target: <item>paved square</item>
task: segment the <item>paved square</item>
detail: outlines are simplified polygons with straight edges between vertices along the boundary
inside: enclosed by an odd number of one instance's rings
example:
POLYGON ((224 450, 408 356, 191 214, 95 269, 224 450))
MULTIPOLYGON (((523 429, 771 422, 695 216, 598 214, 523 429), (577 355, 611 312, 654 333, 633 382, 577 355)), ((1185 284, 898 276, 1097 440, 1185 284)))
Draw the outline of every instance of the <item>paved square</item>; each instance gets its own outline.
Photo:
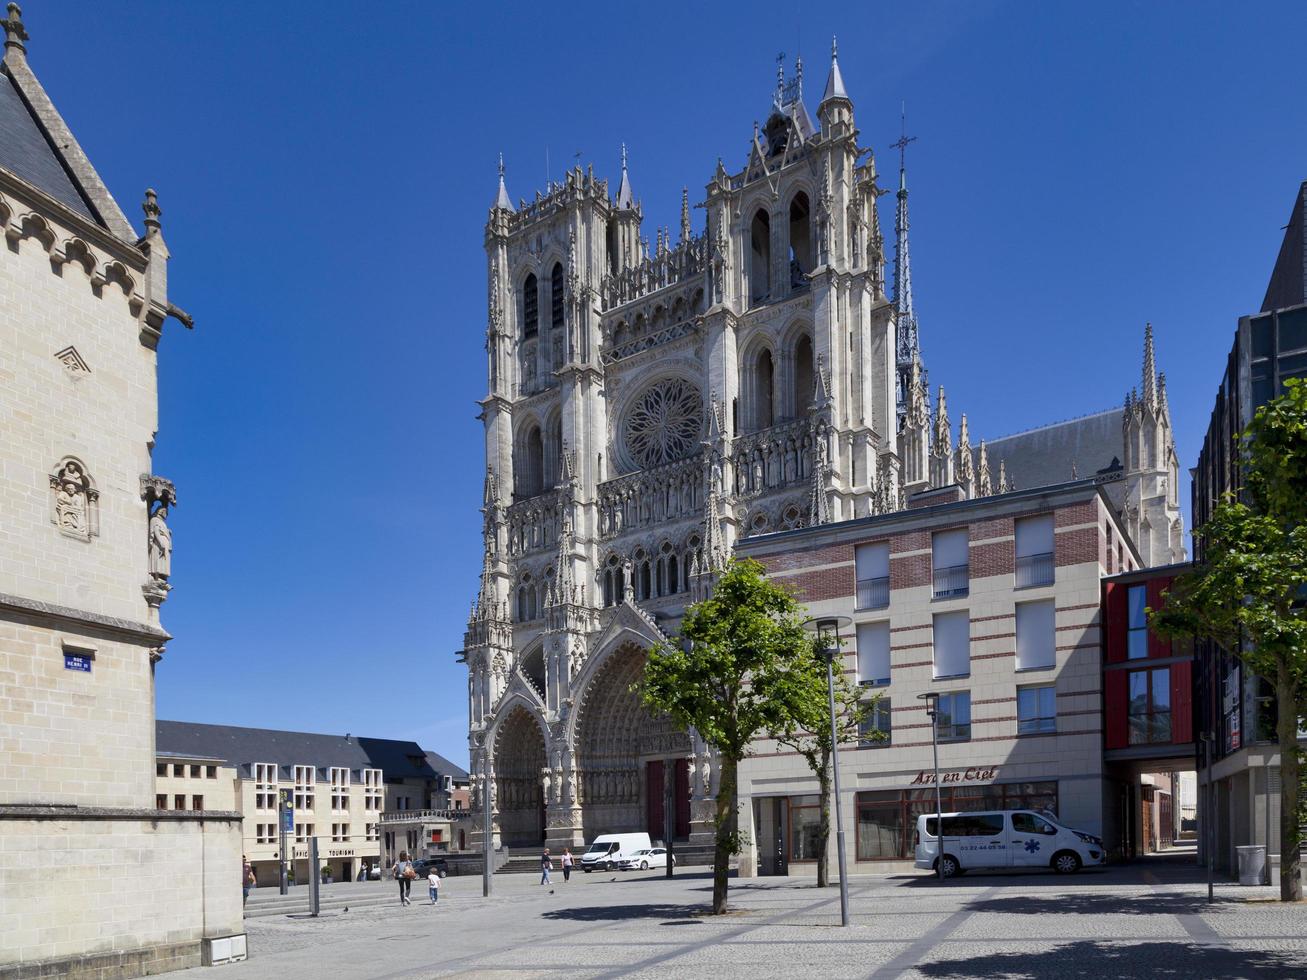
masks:
MULTIPOLYGON (((197 975, 210 978, 274 978, 571 977, 711 977, 715 979, 819 976, 905 978, 1300 977, 1307 975, 1307 905, 1288 908, 1272 901, 1275 889, 1217 885, 1217 901, 1209 906, 1201 871, 1160 861, 1061 878, 1048 874, 969 875, 943 884, 915 875, 857 876, 851 883, 853 925, 839 929, 838 889, 819 891, 804 878, 732 881, 732 914, 721 918, 703 914, 712 890, 707 873, 686 870, 670 883, 658 873, 574 875, 571 882, 540 887, 533 875, 499 875, 492 898, 482 898, 480 878, 446 878, 437 907, 426 904, 426 888, 414 888, 412 907, 398 905, 395 882, 348 883, 323 889, 332 906, 354 901, 348 912, 332 910, 316 920, 279 914, 247 918, 251 960, 197 975)), ((276 906, 279 897, 270 892, 252 897, 251 912, 276 906)))

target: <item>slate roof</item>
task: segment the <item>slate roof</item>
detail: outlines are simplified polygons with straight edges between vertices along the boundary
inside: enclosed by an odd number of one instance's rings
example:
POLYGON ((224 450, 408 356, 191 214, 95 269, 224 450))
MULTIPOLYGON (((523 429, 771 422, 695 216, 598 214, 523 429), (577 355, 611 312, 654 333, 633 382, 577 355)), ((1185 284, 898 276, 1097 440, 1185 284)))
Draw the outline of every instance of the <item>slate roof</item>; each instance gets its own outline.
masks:
POLYGON ((1072 479, 1072 463, 1079 478, 1087 478, 1123 465, 1124 443, 1122 423, 1124 407, 1117 407, 1105 411, 1056 423, 986 442, 991 473, 996 480, 1000 460, 1005 461, 1008 478, 1019 488, 1027 489, 1064 483, 1072 479))
POLYGON ((52 145, 8 75, 0 72, 0 167, 31 184, 88 219, 96 220, 56 153, 52 145))
POLYGON ((428 750, 425 754, 428 763, 435 772, 452 777, 455 782, 462 782, 469 780, 469 773, 465 770, 436 753, 428 750))
POLYGON ((1263 302, 1262 312, 1300 305, 1307 302, 1307 180, 1299 188, 1281 246, 1263 302))
POLYGON ((274 763, 286 770, 295 765, 312 765, 317 768, 342 767, 357 770, 368 768, 382 768, 386 779, 404 778, 435 779, 437 775, 428 762, 425 750, 412 741, 368 738, 156 720, 156 751, 161 754, 192 754, 223 759, 246 775, 254 763, 274 763))

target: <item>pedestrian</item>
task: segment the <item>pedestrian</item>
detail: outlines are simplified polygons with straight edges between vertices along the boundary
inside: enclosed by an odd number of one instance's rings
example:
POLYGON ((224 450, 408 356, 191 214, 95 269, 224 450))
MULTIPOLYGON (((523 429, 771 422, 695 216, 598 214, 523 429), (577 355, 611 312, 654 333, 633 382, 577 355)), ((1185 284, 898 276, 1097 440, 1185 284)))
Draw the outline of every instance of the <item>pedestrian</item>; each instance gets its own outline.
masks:
POLYGON ((552 860, 549 849, 546 847, 541 857, 541 868, 542 876, 539 884, 543 885, 551 883, 550 878, 550 873, 552 869, 552 860))
POLYGON ((243 898, 243 905, 247 902, 249 893, 251 889, 256 883, 256 877, 247 856, 243 856, 242 884, 243 898))
POLYGON ((440 877, 437 869, 432 866, 427 877, 429 889, 430 904, 435 905, 438 900, 438 893, 440 877))
POLYGON ((366 862, 361 862, 360 869, 355 880, 361 882, 367 880, 368 867, 366 862))
POLYGON ((573 857, 569 848, 566 847, 560 861, 564 877, 565 882, 570 881, 570 875, 573 865, 573 857))
POLYGON ((416 878, 416 873, 407 851, 401 851, 399 857, 394 866, 394 877, 399 883, 400 896, 402 905, 406 906, 411 904, 410 895, 412 879, 416 878))

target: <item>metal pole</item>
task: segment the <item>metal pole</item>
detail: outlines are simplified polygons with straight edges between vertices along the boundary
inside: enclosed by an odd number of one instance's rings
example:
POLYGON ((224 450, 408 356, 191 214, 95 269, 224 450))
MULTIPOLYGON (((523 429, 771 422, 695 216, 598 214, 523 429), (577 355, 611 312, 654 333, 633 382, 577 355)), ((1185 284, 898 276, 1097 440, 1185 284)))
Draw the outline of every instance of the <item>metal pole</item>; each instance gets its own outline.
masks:
POLYGON ((492 772, 490 760, 487 754, 484 764, 484 773, 481 790, 483 809, 483 896, 489 897, 492 889, 491 885, 493 872, 492 839, 492 826, 491 805, 490 801, 492 772))
POLYGON ((942 882, 944 878, 943 860, 944 856, 944 839, 942 819, 942 795, 939 776, 937 733, 938 729, 936 714, 932 711, 931 718, 934 777, 937 807, 937 822, 936 826, 937 848, 937 858, 936 867, 938 879, 942 882))
POLYGON ((279 855, 279 895, 288 895, 287 842, 287 830, 286 826, 287 820, 285 815, 286 807, 285 791, 280 791, 278 795, 279 855))
POLYGON ((849 926, 849 913, 844 826, 842 815, 842 805, 838 751, 838 739, 836 709, 835 704, 833 662, 839 650, 838 645, 827 654, 828 682, 828 696, 831 726, 832 744, 832 765, 834 772, 834 787, 837 835, 837 849, 840 892, 841 926, 849 926))
POLYGON ((1212 781, 1212 771, 1213 739, 1212 733, 1208 732, 1204 736, 1204 741, 1206 752, 1208 816, 1209 829, 1207 835, 1208 842, 1207 869, 1208 901, 1212 902, 1214 898, 1214 868, 1216 835, 1215 816, 1215 800, 1214 785, 1212 781))
POLYGON ((319 916, 320 906, 321 869, 319 862, 318 840, 316 836, 309 839, 310 909, 311 916, 315 917, 319 916))
POLYGON ((664 763, 664 828, 667 857, 664 877, 673 878, 673 842, 675 831, 675 779, 676 759, 666 759, 664 763))

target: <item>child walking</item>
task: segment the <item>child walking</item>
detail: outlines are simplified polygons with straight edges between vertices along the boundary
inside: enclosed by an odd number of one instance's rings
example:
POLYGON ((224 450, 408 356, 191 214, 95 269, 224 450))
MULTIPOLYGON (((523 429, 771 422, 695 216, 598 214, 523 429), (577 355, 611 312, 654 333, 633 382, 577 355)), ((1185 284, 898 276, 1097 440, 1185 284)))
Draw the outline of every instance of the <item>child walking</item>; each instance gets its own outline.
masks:
POLYGON ((440 879, 438 871, 433 866, 428 875, 428 879, 430 904, 437 905, 439 884, 440 879))

